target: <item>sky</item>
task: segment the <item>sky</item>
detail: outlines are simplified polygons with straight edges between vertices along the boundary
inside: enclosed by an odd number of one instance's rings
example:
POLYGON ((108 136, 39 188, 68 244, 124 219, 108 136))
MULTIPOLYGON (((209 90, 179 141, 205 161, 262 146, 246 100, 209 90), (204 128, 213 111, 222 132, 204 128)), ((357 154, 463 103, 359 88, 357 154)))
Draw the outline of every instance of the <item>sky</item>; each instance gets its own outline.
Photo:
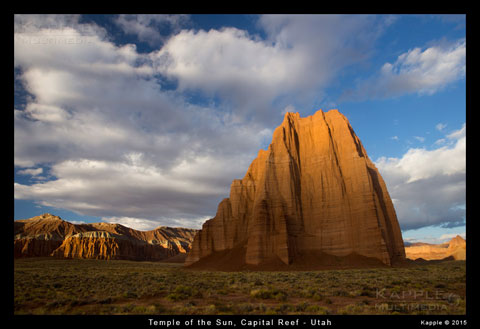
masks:
POLYGON ((320 110, 337 109, 347 117, 385 181, 394 204, 405 241, 442 242, 458 234, 465 237, 466 225, 466 15, 142 15, 14 15, 14 220, 28 218, 49 212, 71 222, 113 222, 141 230, 150 230, 161 225, 197 228, 215 215, 218 203, 229 194, 231 180, 243 177, 259 149, 266 149, 271 141, 273 130, 281 123, 286 112, 299 112, 303 118, 320 110))

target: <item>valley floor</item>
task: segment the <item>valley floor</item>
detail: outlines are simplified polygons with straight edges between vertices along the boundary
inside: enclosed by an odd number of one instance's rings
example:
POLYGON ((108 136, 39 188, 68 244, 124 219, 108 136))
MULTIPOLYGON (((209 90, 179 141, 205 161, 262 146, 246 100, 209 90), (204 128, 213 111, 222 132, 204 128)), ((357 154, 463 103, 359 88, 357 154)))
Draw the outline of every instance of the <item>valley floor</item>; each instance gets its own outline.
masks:
POLYGON ((452 261, 422 264, 404 268, 388 268, 285 272, 229 272, 195 271, 184 269, 181 264, 149 262, 88 260, 76 259, 30 258, 14 260, 14 314, 225 314, 450 314, 466 314, 466 261, 452 261))

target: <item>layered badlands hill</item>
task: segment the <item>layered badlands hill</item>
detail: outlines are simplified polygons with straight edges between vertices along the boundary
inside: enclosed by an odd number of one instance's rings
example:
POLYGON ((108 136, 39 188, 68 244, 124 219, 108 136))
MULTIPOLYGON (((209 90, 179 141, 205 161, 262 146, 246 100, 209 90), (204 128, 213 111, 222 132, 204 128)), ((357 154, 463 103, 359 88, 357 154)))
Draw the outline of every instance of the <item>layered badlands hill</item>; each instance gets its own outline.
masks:
POLYGON ((230 196, 220 203, 215 217, 205 222, 195 237, 191 251, 187 256, 185 264, 191 268, 233 270, 245 268, 260 269, 312 269, 330 267, 374 265, 391 265, 405 260, 404 244, 394 208, 384 182, 346 118, 337 109, 326 112, 320 110, 311 116, 302 119, 298 113, 286 113, 282 124, 274 130, 272 142, 267 150, 260 150, 256 159, 252 162, 243 179, 234 180, 231 185, 230 196))
POLYGON ((63 220, 59 217, 49 214, 39 216, 24 220, 18 220, 14 222, 14 254, 15 258, 22 257, 49 256, 72 258, 107 259, 142 260, 163 260, 174 257, 180 260, 190 249, 192 240, 197 230, 183 228, 159 227, 150 231, 138 231, 119 224, 102 223, 84 224, 73 224, 63 220))
POLYGON ((406 256, 408 259, 417 260, 421 259, 426 260, 439 260, 447 258, 451 258, 457 260, 466 260, 466 241, 460 236, 458 235, 446 243, 440 244, 416 243, 409 246, 405 247, 406 256))

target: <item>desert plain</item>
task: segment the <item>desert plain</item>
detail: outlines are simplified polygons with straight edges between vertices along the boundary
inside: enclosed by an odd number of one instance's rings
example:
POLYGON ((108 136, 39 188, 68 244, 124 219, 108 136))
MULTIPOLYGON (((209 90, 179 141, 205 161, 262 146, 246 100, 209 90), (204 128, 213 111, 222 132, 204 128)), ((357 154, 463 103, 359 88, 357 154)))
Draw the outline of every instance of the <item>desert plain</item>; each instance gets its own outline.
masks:
POLYGON ((466 314, 466 262, 459 260, 435 261, 414 264, 410 266, 311 271, 243 271, 239 272, 203 271, 187 269, 180 263, 144 262, 117 260, 39 258, 16 259, 14 263, 14 314, 143 314, 170 314, 204 315, 239 314, 243 315, 258 314, 284 315, 297 314, 340 314, 402 314, 407 315, 422 314, 466 314))

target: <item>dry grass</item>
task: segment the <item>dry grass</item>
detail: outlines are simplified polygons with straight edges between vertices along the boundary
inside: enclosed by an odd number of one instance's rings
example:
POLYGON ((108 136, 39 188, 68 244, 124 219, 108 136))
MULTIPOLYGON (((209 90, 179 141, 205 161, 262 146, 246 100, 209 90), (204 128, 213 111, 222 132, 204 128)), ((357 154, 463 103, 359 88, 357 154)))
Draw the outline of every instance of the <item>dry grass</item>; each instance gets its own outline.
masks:
POLYGON ((171 264, 147 262, 86 260, 66 260, 46 258, 15 259, 14 286, 14 314, 465 314, 466 269, 464 260, 422 265, 407 268, 390 268, 293 272, 229 272, 191 271, 183 269, 181 264, 171 264))

